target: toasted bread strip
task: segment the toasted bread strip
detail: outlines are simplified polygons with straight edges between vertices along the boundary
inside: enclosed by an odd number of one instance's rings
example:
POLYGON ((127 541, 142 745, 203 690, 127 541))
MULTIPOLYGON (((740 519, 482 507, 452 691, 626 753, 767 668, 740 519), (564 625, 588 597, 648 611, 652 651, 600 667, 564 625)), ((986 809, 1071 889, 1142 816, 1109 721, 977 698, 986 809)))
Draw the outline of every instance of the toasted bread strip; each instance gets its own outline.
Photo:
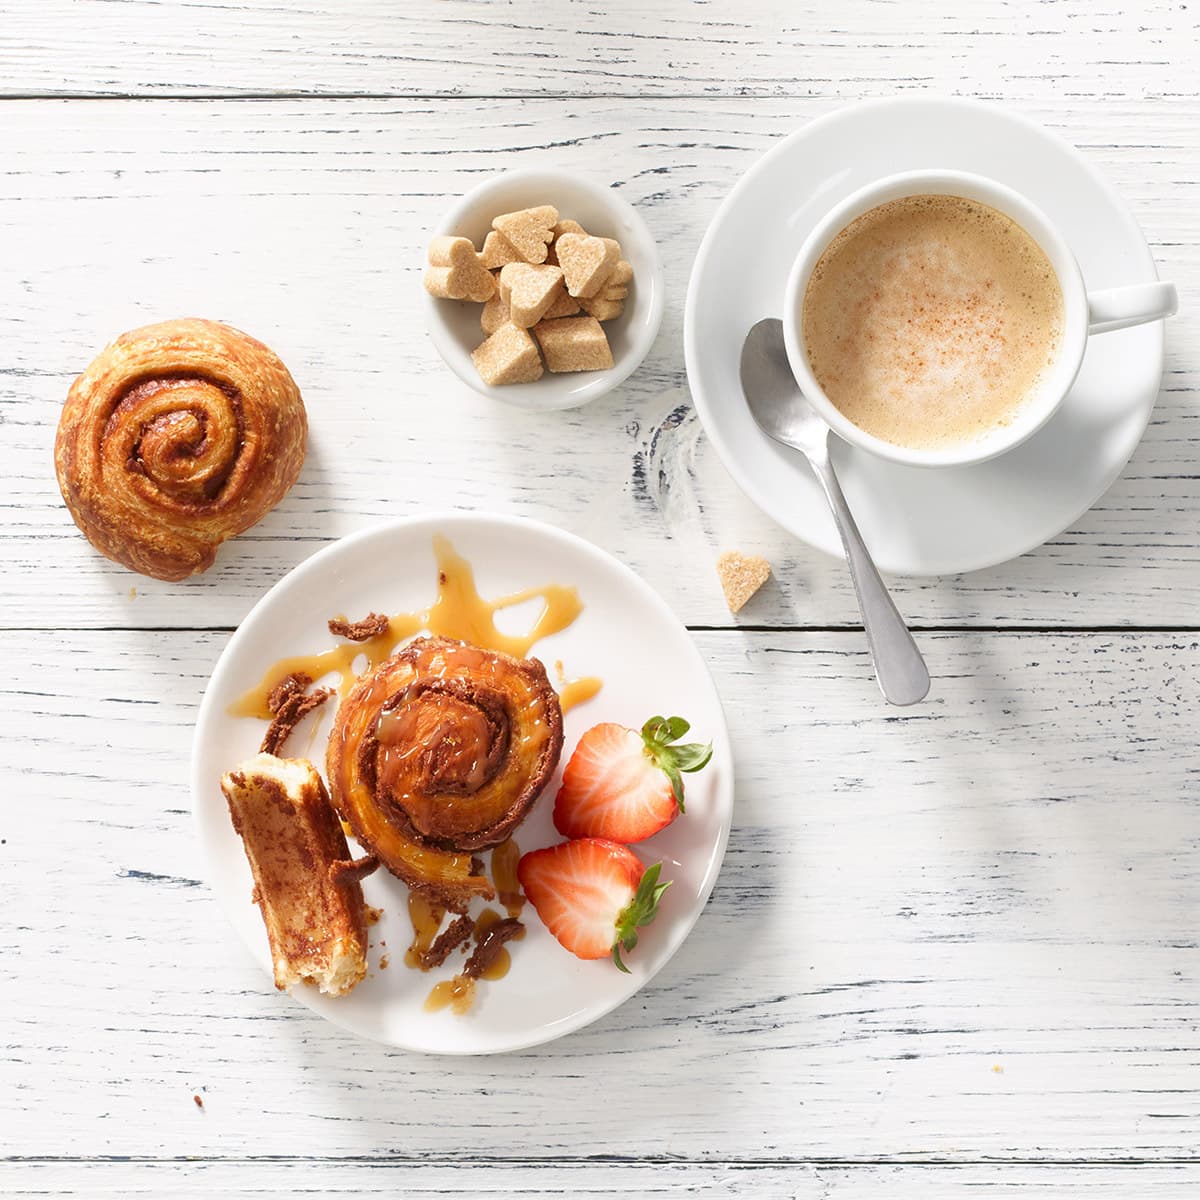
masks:
POLYGON ((347 993, 366 975, 366 910, 358 872, 345 870, 350 854, 321 777, 309 761, 259 754, 223 776, 221 783, 234 826, 241 837, 255 882, 253 898, 260 907, 270 944, 276 987, 287 991, 300 982, 314 984, 325 994, 337 996, 347 993))

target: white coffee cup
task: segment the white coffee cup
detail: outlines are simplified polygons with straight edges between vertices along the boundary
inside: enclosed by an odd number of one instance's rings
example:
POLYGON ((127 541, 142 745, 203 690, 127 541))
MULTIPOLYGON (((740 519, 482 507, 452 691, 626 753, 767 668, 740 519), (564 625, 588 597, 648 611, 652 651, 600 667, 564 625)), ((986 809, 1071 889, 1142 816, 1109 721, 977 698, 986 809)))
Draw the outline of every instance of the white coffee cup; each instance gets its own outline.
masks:
POLYGON ((783 325, 789 363, 802 392, 835 433, 848 442, 887 459, 915 466, 952 466, 985 461, 1022 443, 1049 420, 1072 386, 1081 365, 1089 336, 1168 317, 1178 309, 1175 286, 1161 281, 1091 292, 1086 291, 1080 268, 1063 237, 1042 211, 1014 190, 984 177, 966 172, 921 170, 889 176, 858 190, 831 210, 808 235, 792 268, 785 292, 783 325), (907 447, 885 441, 856 426, 830 401, 813 374, 806 349, 802 316, 805 295, 812 272, 831 241, 855 219, 881 204, 915 195, 951 195, 981 202, 1009 216, 1033 238, 1045 254, 1057 276, 1064 304, 1063 334, 1057 359, 1012 421, 970 441, 932 449, 907 447))

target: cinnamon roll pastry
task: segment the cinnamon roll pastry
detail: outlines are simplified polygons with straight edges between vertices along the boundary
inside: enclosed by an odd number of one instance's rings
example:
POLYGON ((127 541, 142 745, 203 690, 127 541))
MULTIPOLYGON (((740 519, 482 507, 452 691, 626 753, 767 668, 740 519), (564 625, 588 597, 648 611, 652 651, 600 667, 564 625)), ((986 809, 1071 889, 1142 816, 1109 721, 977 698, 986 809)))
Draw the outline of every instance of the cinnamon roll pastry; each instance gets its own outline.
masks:
POLYGON ((209 568, 221 543, 255 524, 280 501, 298 477, 305 455, 307 421, 299 390, 283 363, 268 347, 232 327, 206 320, 184 318, 126 332, 103 351, 71 387, 59 422, 54 461, 60 488, 75 522, 95 547, 108 557, 142 574, 174 582, 209 568))
POLYGON ((475 895, 492 896, 493 889, 471 852, 501 843, 523 819, 555 769, 562 748, 562 718, 558 698, 540 662, 515 658, 442 637, 420 638, 358 680, 339 708, 328 745, 327 772, 333 804, 365 849, 410 886, 434 893, 451 907, 475 895))

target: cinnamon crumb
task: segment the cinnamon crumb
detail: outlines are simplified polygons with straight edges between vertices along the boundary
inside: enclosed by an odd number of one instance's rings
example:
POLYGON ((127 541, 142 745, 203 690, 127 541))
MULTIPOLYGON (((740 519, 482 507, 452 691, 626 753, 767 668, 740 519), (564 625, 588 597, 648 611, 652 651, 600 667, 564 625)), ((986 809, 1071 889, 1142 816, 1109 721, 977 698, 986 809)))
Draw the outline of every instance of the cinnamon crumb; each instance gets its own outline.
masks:
POLYGON ((321 706, 334 693, 331 688, 321 688, 307 694, 306 690, 312 681, 310 676, 302 673, 294 673, 285 677, 270 692, 267 704, 274 716, 263 738, 260 748, 261 753, 277 755, 292 732, 308 713, 321 706))
POLYGON ((479 938, 475 948, 464 966, 462 974, 469 978, 479 978, 491 965, 506 942, 524 936, 525 928, 521 921, 511 917, 496 922, 488 927, 479 938))
POLYGON ((367 877, 375 871, 379 865, 379 860, 372 855, 366 855, 356 859, 339 861, 331 863, 329 869, 329 876, 332 883, 336 884, 350 884, 358 882, 367 877))
POLYGON ((331 634, 356 642, 362 642, 387 632, 390 626, 390 619, 384 614, 371 612, 362 620, 353 623, 341 616, 329 619, 327 624, 331 634))
POLYGON ((468 916, 464 915, 459 917, 445 930, 440 934, 429 948, 418 956, 420 969, 429 970, 442 964, 455 949, 469 941, 474 931, 474 921, 468 916))
POLYGON ((379 922, 383 914, 383 910, 374 906, 366 905, 365 912, 366 922, 368 926, 373 926, 379 922))
POLYGON ((198 1108, 203 1109, 204 1107, 204 1102, 199 1094, 193 1094, 193 1100, 195 1104, 198 1108))

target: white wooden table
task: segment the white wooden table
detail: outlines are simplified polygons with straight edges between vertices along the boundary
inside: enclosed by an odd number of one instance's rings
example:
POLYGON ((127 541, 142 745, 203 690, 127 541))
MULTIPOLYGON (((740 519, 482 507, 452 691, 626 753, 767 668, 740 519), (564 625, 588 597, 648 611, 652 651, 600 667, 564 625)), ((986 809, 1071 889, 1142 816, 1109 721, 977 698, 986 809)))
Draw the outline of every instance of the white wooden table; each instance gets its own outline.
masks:
POLYGON ((174 0, 8 0, 0 5, 0 449, 5 644, 4 801, 0 841, 0 1193, 25 1195, 560 1194, 851 1197, 1035 1196, 1176 1197, 1200 1190, 1200 772, 1197 765, 1200 380, 1200 9, 1193 3, 981 0, 532 3, 238 0, 220 6, 174 0), (509 511, 552 520, 601 544, 650 579, 692 628, 726 701, 738 761, 737 820, 723 874, 693 936, 655 983, 610 1017, 564 1041, 517 1055, 449 1063, 357 1042, 276 993, 234 940, 203 879, 186 784, 191 727, 206 679, 230 632, 269 584, 323 543, 371 522, 437 506, 509 511), (909 716, 886 710, 875 691, 844 568, 797 545, 740 497, 704 438, 689 400, 680 344, 684 287, 702 231, 734 181, 775 139, 844 101, 919 88, 1003 100, 1083 147, 1126 197, 1182 298, 1153 425, 1118 484, 1073 529, 1019 562, 961 578, 896 584, 936 676, 932 699, 909 716), (50 465, 53 431, 69 382, 113 334, 177 314, 222 317, 268 341, 301 381, 313 425, 309 463, 286 502, 193 582, 171 586, 131 576, 93 553, 62 507, 50 465), (534 163, 565 164, 617 183, 661 241, 670 293, 661 338, 629 384, 582 411, 544 419, 484 403, 443 369, 420 326, 416 296, 424 235, 450 199, 489 171, 534 163), (777 578, 737 622, 724 610, 712 563, 727 548, 768 555, 777 578))

